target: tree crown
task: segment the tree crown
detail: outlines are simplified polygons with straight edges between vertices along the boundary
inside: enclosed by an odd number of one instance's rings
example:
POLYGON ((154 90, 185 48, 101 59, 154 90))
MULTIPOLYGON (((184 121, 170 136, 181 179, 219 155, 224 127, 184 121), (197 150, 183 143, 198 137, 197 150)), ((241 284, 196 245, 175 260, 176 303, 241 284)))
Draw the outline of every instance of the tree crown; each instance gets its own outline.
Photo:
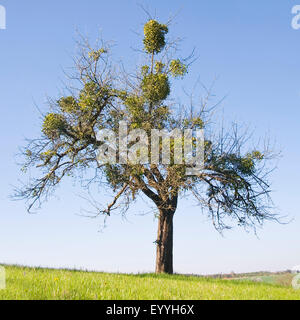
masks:
POLYGON ((211 110, 206 106, 211 92, 207 92, 207 99, 196 110, 192 104, 190 110, 181 106, 176 109, 168 100, 171 93, 171 79, 186 76, 189 65, 188 59, 181 59, 171 56, 166 36, 169 30, 167 26, 154 20, 150 20, 145 24, 143 45, 149 63, 140 67, 135 78, 126 74, 120 82, 120 75, 115 73, 110 57, 110 47, 104 44, 99 48, 91 48, 86 42, 81 48, 81 53, 76 62, 77 73, 71 77, 81 84, 79 90, 71 90, 73 95, 61 97, 51 104, 52 111, 45 115, 40 138, 29 142, 29 146, 24 149, 25 162, 23 168, 38 167, 42 174, 39 178, 35 178, 26 186, 18 190, 17 197, 29 200, 29 208, 47 198, 64 177, 72 174, 78 170, 82 172, 94 168, 95 176, 90 182, 108 184, 114 192, 113 202, 105 208, 99 209, 98 214, 110 215, 113 210, 122 208, 127 209, 136 196, 141 194, 151 199, 159 210, 169 210, 175 212, 178 198, 187 192, 195 199, 202 208, 207 208, 217 229, 229 227, 225 221, 230 218, 245 226, 253 225, 275 217, 269 212, 269 187, 265 163, 274 156, 267 148, 261 151, 257 148, 243 152, 248 137, 239 135, 235 126, 233 132, 216 136, 206 134, 204 149, 204 168, 198 176, 185 176, 186 164, 175 164, 174 159, 174 145, 175 141, 171 141, 171 161, 170 165, 136 164, 111 164, 99 165, 97 158, 97 151, 101 144, 97 139, 97 132, 102 129, 110 129, 117 132, 120 121, 126 121, 130 129, 143 129, 148 133, 153 129, 205 129, 209 127, 211 110))

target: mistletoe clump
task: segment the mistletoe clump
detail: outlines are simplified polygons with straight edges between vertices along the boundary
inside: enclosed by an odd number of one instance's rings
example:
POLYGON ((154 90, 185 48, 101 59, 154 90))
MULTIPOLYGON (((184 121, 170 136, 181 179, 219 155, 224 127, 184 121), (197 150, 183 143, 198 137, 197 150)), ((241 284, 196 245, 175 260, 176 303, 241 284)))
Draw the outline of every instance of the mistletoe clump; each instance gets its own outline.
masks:
POLYGON ((76 113, 79 109, 79 108, 78 104, 74 97, 70 96, 71 97, 64 97, 59 100, 58 103, 62 112, 71 114, 76 113))
POLYGON ((160 74, 150 74, 144 77, 142 81, 141 87, 143 92, 144 97, 148 100, 153 103, 157 103, 161 101, 166 99, 170 93, 170 86, 168 78, 166 74, 162 74, 158 73, 160 74))
POLYGON ((97 83, 93 82, 89 82, 85 84, 85 85, 79 96, 79 102, 78 104, 81 110, 81 111, 85 112, 94 113, 92 114, 97 113, 103 109, 105 105, 106 105, 110 102, 111 98, 115 96, 115 95, 109 85, 105 86, 99 86, 97 83))
POLYGON ((45 117, 44 121, 42 131, 48 138, 52 139, 60 136, 64 131, 66 129, 67 123, 63 115, 55 113, 50 113, 45 117))
POLYGON ((144 29, 144 36, 145 34, 144 43, 145 51, 148 53, 155 54, 159 53, 164 48, 166 43, 165 40, 165 36, 168 32, 168 28, 167 26, 163 24, 159 24, 158 22, 154 20, 150 20, 145 24, 144 29))
POLYGON ((103 48, 102 48, 98 50, 94 50, 90 51, 88 55, 91 60, 95 62, 96 62, 100 59, 101 55, 107 53, 107 50, 103 48))
POLYGON ((177 60, 172 60, 170 63, 170 71, 173 76, 176 77, 184 76, 187 72, 187 66, 182 63, 179 59, 175 59, 177 60))

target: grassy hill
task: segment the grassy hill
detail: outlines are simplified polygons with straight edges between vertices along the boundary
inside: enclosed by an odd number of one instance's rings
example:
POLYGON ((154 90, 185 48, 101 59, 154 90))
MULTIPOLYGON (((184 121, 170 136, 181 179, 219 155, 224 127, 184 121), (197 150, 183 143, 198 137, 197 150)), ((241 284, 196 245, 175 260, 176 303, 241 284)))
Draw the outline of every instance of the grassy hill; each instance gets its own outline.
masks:
POLYGON ((186 300, 190 299, 199 300, 207 300, 222 299, 226 300, 247 299, 258 299, 262 300, 271 299, 300 299, 300 291, 294 290, 291 286, 287 286, 290 282, 280 284, 275 281, 270 281, 270 275, 266 284, 264 278, 246 279, 220 279, 191 276, 176 275, 172 276, 166 275, 145 274, 137 275, 111 274, 91 272, 64 270, 55 270, 14 266, 6 266, 6 289, 0 291, 0 300, 29 300, 53 300, 57 299, 78 300, 97 300, 126 299, 149 300, 153 299, 164 300, 186 300))

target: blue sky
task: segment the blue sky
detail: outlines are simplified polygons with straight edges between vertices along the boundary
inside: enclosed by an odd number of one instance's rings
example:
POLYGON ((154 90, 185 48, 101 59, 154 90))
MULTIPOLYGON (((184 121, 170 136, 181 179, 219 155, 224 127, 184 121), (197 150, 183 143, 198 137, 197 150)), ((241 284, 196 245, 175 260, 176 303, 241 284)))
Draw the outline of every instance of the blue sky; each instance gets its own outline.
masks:
MULTIPOLYGON (((0 30, 0 54, 1 172, 0 195, 0 262, 57 267, 73 267, 119 272, 154 271, 156 223, 152 215, 139 216, 138 212, 146 206, 142 200, 130 209, 126 221, 119 216, 111 217, 104 232, 100 232, 101 221, 84 218, 77 215, 87 204, 78 196, 81 192, 79 186, 67 181, 37 215, 27 215, 24 202, 12 202, 9 196, 19 179, 24 179, 16 163, 15 155, 26 137, 37 137, 39 130, 39 115, 35 107, 46 108, 46 95, 57 97, 64 78, 62 68, 72 67, 72 59, 75 49, 76 29, 89 36, 91 40, 95 39, 101 29, 104 39, 115 41, 114 56, 132 67, 138 58, 131 48, 137 46, 138 37, 136 31, 141 33, 146 17, 137 3, 142 4, 152 12, 156 10, 158 19, 163 22, 172 14, 178 14, 170 31, 172 35, 183 37, 182 56, 195 47, 199 57, 184 83, 185 87, 192 86, 198 77, 208 85, 216 75, 218 79, 215 91, 218 97, 228 96, 222 105, 226 119, 234 119, 253 126, 259 136, 267 132, 274 137, 283 156, 273 177, 274 202, 284 215, 294 219, 289 225, 267 223, 263 229, 258 231, 258 237, 237 228, 227 232, 221 237, 213 228, 210 222, 192 203, 183 200, 180 204, 175 218, 174 261, 176 272, 206 273, 288 269, 300 263, 299 229, 300 223, 298 199, 300 174, 298 167, 300 156, 299 146, 300 90, 299 68, 300 30, 293 30, 291 26, 292 15, 291 10, 299 1, 278 0, 248 1, 233 0, 169 1, 98 1, 94 0, 78 1, 65 0, 39 1, 0 0, 7 10, 7 30, 0 30)), ((99 191, 93 196, 102 202, 110 198, 108 192, 99 191)), ((176 85, 175 97, 181 97, 180 85, 176 85)))

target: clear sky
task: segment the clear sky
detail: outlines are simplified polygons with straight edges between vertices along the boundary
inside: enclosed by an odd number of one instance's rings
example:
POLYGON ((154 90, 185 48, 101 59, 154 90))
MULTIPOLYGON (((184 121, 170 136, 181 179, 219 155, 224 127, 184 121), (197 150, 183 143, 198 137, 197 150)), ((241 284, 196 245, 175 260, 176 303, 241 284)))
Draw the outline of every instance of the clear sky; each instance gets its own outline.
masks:
MULTIPOLYGON (((192 86, 198 77, 208 85, 217 74, 218 80, 215 91, 218 97, 228 96, 223 104, 225 117, 251 124, 259 135, 267 132, 276 138, 278 148, 282 150, 283 156, 273 177, 274 201, 283 215, 287 215, 294 220, 286 226, 268 222, 263 229, 258 231, 258 237, 237 228, 227 232, 221 237, 213 228, 210 222, 193 203, 182 200, 175 217, 174 262, 176 272, 193 273, 239 272, 265 270, 284 270, 300 264, 299 167, 300 153, 299 148, 300 132, 299 128, 300 110, 300 32, 291 28, 291 8, 300 2, 285 0, 243 0, 127 1, 116 0, 104 1, 95 0, 77 1, 66 0, 38 1, 0 0, 7 10, 7 30, 0 30, 0 104, 1 122, 0 245, 0 262, 55 267, 73 267, 116 272, 141 272, 154 270, 156 227, 157 222, 152 215, 140 216, 138 212, 146 206, 142 200, 129 210, 127 221, 118 216, 109 219, 107 228, 100 233, 101 220, 91 220, 77 215, 87 203, 79 197, 81 189, 67 180, 37 215, 27 215, 24 202, 12 202, 9 196, 19 179, 25 179, 16 163, 15 155, 26 137, 36 137, 39 131, 39 116, 35 104, 45 109, 46 95, 57 97, 64 78, 62 69, 72 66, 72 57, 75 47, 76 29, 95 40, 101 29, 104 39, 115 41, 114 56, 129 65, 135 64, 136 54, 131 48, 136 46, 146 17, 137 3, 143 4, 163 22, 172 14, 178 13, 171 30, 171 35, 183 37, 182 54, 187 53, 195 46, 199 58, 185 81, 185 87, 192 86)), ((109 194, 100 190, 93 195, 102 203, 109 198, 109 194)), ((175 95, 180 98, 181 93, 179 85, 175 95)))

